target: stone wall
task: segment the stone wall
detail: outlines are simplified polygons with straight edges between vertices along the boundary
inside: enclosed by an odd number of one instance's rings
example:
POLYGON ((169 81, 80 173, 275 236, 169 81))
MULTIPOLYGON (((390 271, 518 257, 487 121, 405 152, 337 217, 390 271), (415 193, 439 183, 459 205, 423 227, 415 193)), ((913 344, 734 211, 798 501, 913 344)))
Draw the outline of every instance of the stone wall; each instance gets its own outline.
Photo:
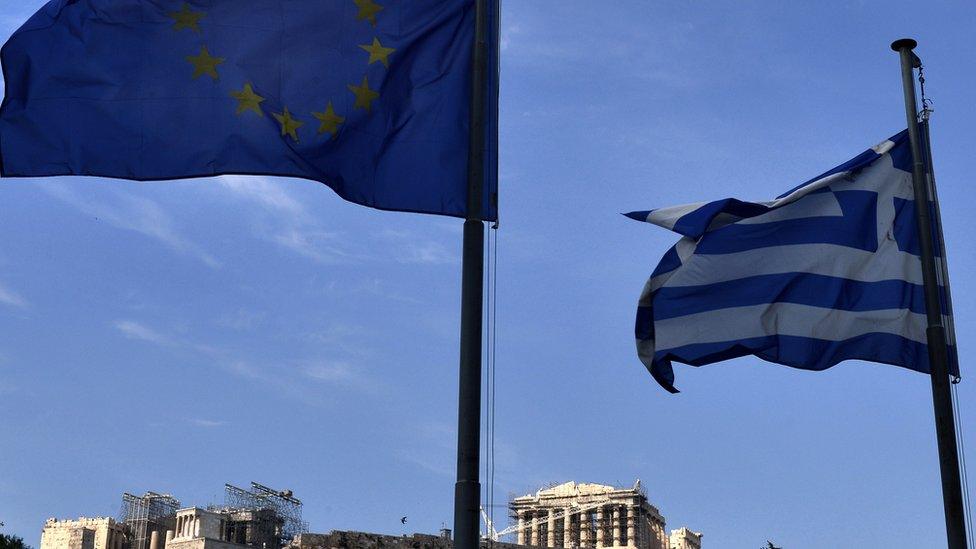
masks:
POLYGON ((702 533, 693 531, 685 527, 671 531, 670 536, 670 549, 701 549, 702 545, 702 533))
POLYGON ((42 531, 40 549, 122 549, 126 541, 126 531, 124 526, 118 523, 112 517, 98 517, 92 518, 82 517, 76 520, 60 520, 52 518, 47 520, 42 531))
MULTIPOLYGON (((453 549, 453 541, 447 537, 416 533, 408 536, 399 536, 350 531, 341 531, 335 530, 325 534, 301 534, 295 537, 285 549, 453 549)), ((527 546, 499 542, 495 542, 491 544, 491 549, 527 549, 527 546)), ((482 548, 488 549, 488 542, 482 541, 482 548)))
POLYGON ((170 549, 251 549, 246 546, 225 541, 209 538, 185 538, 181 539, 173 539, 167 547, 170 549))

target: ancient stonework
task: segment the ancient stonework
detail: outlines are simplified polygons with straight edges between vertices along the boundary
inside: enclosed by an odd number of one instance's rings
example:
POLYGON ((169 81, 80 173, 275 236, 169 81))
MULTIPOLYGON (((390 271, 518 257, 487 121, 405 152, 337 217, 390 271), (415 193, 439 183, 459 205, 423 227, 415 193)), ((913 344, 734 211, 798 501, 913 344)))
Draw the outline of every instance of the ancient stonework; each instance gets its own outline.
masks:
POLYGON ((40 549, 123 549, 126 543, 126 533, 123 526, 110 517, 98 517, 92 518, 82 517, 76 520, 60 520, 53 518, 47 520, 42 531, 40 549))
POLYGON ((668 549, 669 540, 665 531, 665 520, 656 507, 650 504, 638 481, 631 489, 597 484, 569 482, 511 500, 510 510, 517 523, 517 540, 519 545, 532 545, 550 548, 593 548, 668 549))

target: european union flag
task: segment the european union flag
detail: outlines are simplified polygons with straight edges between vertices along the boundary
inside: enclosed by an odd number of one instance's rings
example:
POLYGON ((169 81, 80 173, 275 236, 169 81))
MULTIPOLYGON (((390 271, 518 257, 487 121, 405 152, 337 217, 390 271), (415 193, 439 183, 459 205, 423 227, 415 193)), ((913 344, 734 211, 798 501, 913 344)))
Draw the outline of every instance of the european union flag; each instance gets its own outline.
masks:
MULTIPOLYGON (((1 52, 6 91, 0 113, 0 172, 4 176, 92 175, 141 180, 174 179, 236 173, 299 177, 324 182, 347 200, 382 209, 465 216, 474 17, 474 0, 52 0, 15 32, 1 52)), ((496 220, 496 71, 489 71, 483 207, 482 220, 496 220)))

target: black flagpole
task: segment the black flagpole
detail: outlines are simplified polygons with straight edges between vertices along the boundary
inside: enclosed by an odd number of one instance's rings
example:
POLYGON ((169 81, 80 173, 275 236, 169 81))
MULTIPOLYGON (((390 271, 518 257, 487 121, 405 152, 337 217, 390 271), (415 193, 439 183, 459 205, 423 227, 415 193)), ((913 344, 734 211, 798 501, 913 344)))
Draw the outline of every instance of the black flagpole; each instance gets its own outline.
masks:
POLYGON ((481 216, 483 203, 486 92, 488 63, 488 0, 475 0, 475 32, 472 64, 469 147, 467 180, 468 186, 467 214, 463 232, 458 423, 457 478, 455 488, 454 529, 454 545, 456 549, 477 549, 479 545, 480 453, 483 287, 484 261, 484 227, 481 216))
POLYGON ((945 330, 943 323, 936 264, 933 251, 932 223, 928 206, 930 201, 918 119, 913 69, 921 66, 919 58, 912 51, 918 43, 911 39, 901 39, 891 43, 891 48, 900 54, 906 113, 913 161, 912 174, 916 214, 919 236, 927 322, 926 334, 931 368, 931 378, 948 544, 949 549, 966 549, 966 533, 958 454, 948 367, 948 356, 945 330))

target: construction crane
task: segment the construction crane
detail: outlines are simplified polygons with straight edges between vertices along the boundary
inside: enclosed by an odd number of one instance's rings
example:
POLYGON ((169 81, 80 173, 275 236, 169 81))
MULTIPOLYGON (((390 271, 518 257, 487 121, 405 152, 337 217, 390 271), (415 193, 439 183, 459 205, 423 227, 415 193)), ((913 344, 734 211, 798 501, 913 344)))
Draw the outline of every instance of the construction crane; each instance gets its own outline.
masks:
MULTIPOLYGON (((500 531, 496 531, 484 508, 480 507, 481 514, 486 526, 487 533, 482 535, 482 539, 498 542, 502 536, 518 532, 518 531, 531 528, 549 520, 557 520, 565 517, 567 513, 565 509, 547 517, 543 518, 537 518, 523 524, 521 528, 516 524, 500 531)), ((607 498, 582 505, 574 504, 569 509, 569 514, 584 512, 610 503, 611 498, 607 498)))

